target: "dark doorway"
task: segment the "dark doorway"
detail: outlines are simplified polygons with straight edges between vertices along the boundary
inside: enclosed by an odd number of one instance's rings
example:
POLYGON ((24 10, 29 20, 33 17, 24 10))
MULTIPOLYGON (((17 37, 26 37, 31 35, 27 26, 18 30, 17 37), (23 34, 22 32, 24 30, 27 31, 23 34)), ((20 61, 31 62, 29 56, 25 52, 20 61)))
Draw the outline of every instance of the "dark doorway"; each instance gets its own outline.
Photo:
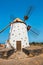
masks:
POLYGON ((16 41, 16 46, 18 51, 22 50, 21 49, 21 41, 16 41))

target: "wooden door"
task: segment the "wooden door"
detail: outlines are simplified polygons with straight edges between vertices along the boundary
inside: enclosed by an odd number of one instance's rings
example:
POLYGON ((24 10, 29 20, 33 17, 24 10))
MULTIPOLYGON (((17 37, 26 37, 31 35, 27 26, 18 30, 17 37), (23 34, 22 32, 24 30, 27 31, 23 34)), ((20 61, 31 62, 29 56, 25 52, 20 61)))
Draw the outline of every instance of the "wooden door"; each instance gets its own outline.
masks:
POLYGON ((21 41, 16 41, 16 47, 19 52, 21 49, 21 41))

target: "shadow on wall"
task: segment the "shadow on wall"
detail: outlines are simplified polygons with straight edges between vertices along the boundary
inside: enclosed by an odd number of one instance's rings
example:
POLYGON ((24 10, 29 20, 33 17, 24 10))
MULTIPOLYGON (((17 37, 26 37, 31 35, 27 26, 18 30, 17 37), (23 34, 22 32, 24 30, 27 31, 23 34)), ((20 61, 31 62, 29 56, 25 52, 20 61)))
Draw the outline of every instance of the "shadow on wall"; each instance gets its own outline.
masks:
POLYGON ((8 51, 7 54, 7 58, 11 56, 15 51, 13 48, 12 50, 8 51))
POLYGON ((39 49, 35 49, 31 50, 32 49, 27 49, 23 48, 23 50, 22 48, 23 52, 29 56, 30 56, 31 53, 31 56, 36 56, 43 53, 43 48, 39 49))
POLYGON ((10 50, 6 52, 7 51, 0 52, 0 58, 6 59, 12 55, 15 51, 16 50, 12 49, 10 50))

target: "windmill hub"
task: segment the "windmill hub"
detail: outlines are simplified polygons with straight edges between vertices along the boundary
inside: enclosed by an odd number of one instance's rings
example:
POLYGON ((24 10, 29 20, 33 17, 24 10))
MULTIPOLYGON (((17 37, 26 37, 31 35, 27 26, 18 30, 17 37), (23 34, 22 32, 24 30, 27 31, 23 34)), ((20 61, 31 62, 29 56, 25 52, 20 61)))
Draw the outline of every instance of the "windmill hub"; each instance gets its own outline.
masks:
POLYGON ((27 20, 28 18, 28 16, 24 16, 24 19, 27 20))

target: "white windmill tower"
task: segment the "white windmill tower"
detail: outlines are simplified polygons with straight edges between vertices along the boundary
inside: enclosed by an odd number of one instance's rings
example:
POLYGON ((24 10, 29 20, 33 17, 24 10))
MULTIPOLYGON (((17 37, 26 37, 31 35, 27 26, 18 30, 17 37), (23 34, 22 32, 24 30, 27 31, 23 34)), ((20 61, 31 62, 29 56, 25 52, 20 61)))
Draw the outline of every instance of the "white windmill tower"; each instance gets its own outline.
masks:
MULTIPOLYGON (((10 43, 13 48, 18 50, 22 50, 21 49, 29 46, 29 41, 27 31, 27 26, 23 21, 18 18, 16 18, 13 23, 11 23, 10 31, 10 35, 9 42, 7 43, 10 43)), ((8 47, 11 45, 7 44, 6 44, 6 47, 10 48, 8 47)))
MULTIPOLYGON (((27 26, 25 22, 25 20, 29 19, 28 18, 28 14, 30 14, 32 9, 32 8, 31 6, 26 16, 24 16, 24 21, 20 20, 22 19, 17 18, 14 20, 12 21, 14 22, 12 22, 8 25, 2 30, 0 32, 1 33, 5 30, 10 26, 10 33, 9 38, 6 42, 6 48, 11 48, 11 47, 17 50, 21 50, 21 49, 29 46, 29 41, 27 31, 30 30, 31 26, 27 26)), ((37 33, 32 30, 31 29, 32 32, 38 35, 37 33)))

